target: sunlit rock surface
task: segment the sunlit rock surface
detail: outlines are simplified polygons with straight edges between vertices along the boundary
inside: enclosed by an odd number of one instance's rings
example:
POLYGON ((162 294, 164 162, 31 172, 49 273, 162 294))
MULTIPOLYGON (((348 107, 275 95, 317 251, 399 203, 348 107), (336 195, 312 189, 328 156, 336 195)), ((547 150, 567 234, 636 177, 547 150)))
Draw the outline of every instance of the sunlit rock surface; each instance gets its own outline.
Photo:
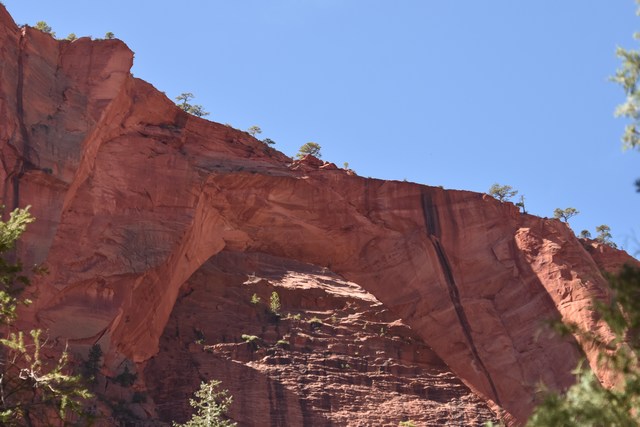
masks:
MULTIPOLYGON (((0 134, 2 198, 7 208, 30 205, 37 219, 18 248, 25 262, 46 265, 50 274, 36 279, 31 291, 37 300, 22 319, 48 329, 50 336, 68 340, 80 358, 97 342, 105 352, 103 374, 110 379, 129 363, 139 376, 131 391, 146 399, 126 404, 137 419, 168 421, 188 417, 187 398, 202 379, 220 378, 236 399, 229 415, 241 425, 394 425, 403 420, 439 424, 477 425, 500 416, 510 424, 524 421, 534 407, 540 382, 556 390, 568 387, 581 352, 573 339, 556 337, 546 326, 549 319, 562 319, 607 334, 589 309, 591 298, 608 296, 601 268, 613 271, 631 259, 626 253, 580 241, 563 222, 521 214, 515 206, 478 193, 449 190, 410 183, 363 178, 312 157, 295 161, 239 130, 185 114, 157 89, 129 74, 134 54, 119 40, 58 40, 31 28, 18 28, 0 5, 0 134), (283 301, 279 320, 266 311, 269 295, 276 290, 283 301), (256 335, 255 344, 246 343, 241 335, 256 335), (262 298, 259 304, 249 302, 254 292, 262 298)), ((589 347, 583 349, 593 364, 596 353, 589 347)))

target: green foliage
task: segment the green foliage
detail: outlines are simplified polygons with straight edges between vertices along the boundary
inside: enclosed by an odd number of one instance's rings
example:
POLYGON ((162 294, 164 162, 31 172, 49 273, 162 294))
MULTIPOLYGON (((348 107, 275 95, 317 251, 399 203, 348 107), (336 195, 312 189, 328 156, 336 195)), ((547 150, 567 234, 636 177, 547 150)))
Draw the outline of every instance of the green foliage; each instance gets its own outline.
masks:
POLYGON ((549 394, 542 405, 534 413, 527 425, 528 427, 567 426, 581 427, 586 426, 637 426, 640 421, 631 415, 631 409, 640 402, 626 402, 625 394, 621 394, 603 388, 595 376, 590 370, 586 371, 576 370, 578 381, 564 396, 549 394))
POLYGON ((273 315, 279 316, 280 314, 281 306, 280 299, 278 293, 274 291, 271 295, 270 297, 269 310, 273 315))
POLYGON ((57 416, 61 422, 73 414, 80 414, 82 400, 90 397, 89 392, 81 386, 81 378, 71 374, 68 368, 68 355, 65 349, 57 358, 47 358, 43 355, 46 345, 46 341, 41 330, 37 329, 27 332, 12 330, 18 304, 29 304, 28 300, 20 299, 20 293, 29 282, 28 278, 23 274, 20 262, 10 262, 6 260, 7 252, 12 250, 28 224, 34 221, 27 208, 12 211, 7 222, 0 221, 0 324, 5 325, 0 343, 0 422, 4 425, 28 425, 48 419, 53 415, 57 416))
POLYGON ((398 424, 398 427, 416 427, 416 424, 411 420, 406 420, 408 421, 403 421, 398 424))
POLYGON ((520 195, 520 199, 519 200, 515 205, 520 208, 523 214, 526 214, 527 212, 525 205, 525 197, 522 195, 520 195))
POLYGON ((38 30, 49 34, 53 37, 55 37, 55 32, 52 31, 52 27, 48 25, 45 21, 38 21, 34 27, 34 28, 38 30))
POLYGON ((31 301, 25 300, 21 300, 17 297, 20 293, 29 282, 28 278, 22 274, 22 266, 20 262, 8 262, 5 258, 6 253, 14 248, 15 243, 22 233, 26 230, 26 226, 35 220, 29 213, 29 207, 23 209, 17 209, 10 213, 8 221, 0 221, 0 324, 10 324, 15 320, 16 310, 19 303, 27 304, 31 301))
POLYGON ((587 230, 585 229, 581 231, 579 237, 585 239, 590 239, 591 237, 591 233, 587 230))
POLYGON ((91 348, 88 355, 87 361, 84 362, 82 369, 84 377, 90 382, 95 382, 101 366, 101 360, 103 353, 100 344, 94 344, 91 348))
POLYGON ((275 141, 273 141, 273 140, 269 138, 265 138, 262 142, 268 145, 275 145, 275 141))
POLYGON ((281 347, 288 347, 290 346, 290 342, 289 341, 284 339, 281 339, 277 341, 275 345, 281 347))
POLYGON ((205 111, 203 107, 199 105, 189 103, 190 100, 194 98, 194 95, 191 93, 183 93, 176 97, 177 105, 180 108, 184 111, 197 117, 201 117, 209 115, 209 113, 205 111))
POLYGON ((123 387, 129 387, 133 385, 137 379, 137 374, 130 372, 129 368, 126 364, 123 371, 112 380, 123 387))
POLYGON ((250 135, 254 137, 258 134, 261 134, 262 132, 261 128, 258 126, 254 125, 250 127, 249 127, 247 131, 250 135))
POLYGON ((638 356, 640 349, 640 337, 637 333, 640 327, 640 269, 626 265, 619 274, 609 278, 613 297, 608 303, 596 302, 595 309, 614 334, 614 339, 604 341, 595 333, 581 330, 575 325, 570 325, 569 329, 600 349, 600 358, 599 362, 618 375, 618 384, 612 389, 604 389, 591 371, 578 368, 575 372, 578 381, 563 395, 549 393, 541 405, 537 408, 527 424, 529 426, 640 426, 640 373, 638 369, 638 356))
POLYGON ((313 326, 318 327, 322 325, 323 323, 323 322, 319 317, 315 316, 311 318, 310 318, 308 322, 313 326))
POLYGON ((259 337, 255 335, 242 334, 241 337, 245 342, 255 347, 256 348, 258 347, 258 343, 259 337))
POLYGON ((73 41, 77 39, 77 37, 75 33, 70 33, 66 38, 66 40, 73 41))
MULTIPOLYGON (((638 131, 638 125, 640 122, 640 94, 638 87, 640 72, 640 51, 631 49, 627 50, 618 46, 615 54, 621 59, 621 65, 616 71, 615 75, 611 77, 612 81, 620 85, 623 89, 627 98, 624 103, 618 106, 615 112, 616 116, 623 117, 631 120, 631 123, 627 125, 623 134, 622 139, 624 148, 629 148, 640 147, 640 134, 638 131)), ((636 32, 633 39, 640 40, 640 35, 636 32)), ((636 3, 640 5, 640 1, 636 0, 636 3)), ((640 15, 640 9, 638 11, 640 15)))
MULTIPOLYGON (((29 212, 30 206, 23 209, 17 209, 11 212, 8 221, 0 221, 0 254, 4 255, 4 253, 14 248, 15 244, 18 239, 26 229, 27 225, 31 223, 35 220, 29 212)), ((2 283, 6 284, 6 277, 1 277, 2 283)))
POLYGON ((301 314, 299 313, 297 313, 293 315, 290 313, 288 313, 286 318, 289 319, 296 321, 300 321, 301 319, 301 314))
POLYGON ((133 394, 131 402, 137 404, 145 403, 147 400, 147 393, 137 391, 133 394))
POLYGON ((254 293, 251 298, 250 301, 251 304, 256 305, 260 303, 261 299, 256 293, 254 293))
POLYGON ((228 390, 219 391, 220 381, 212 380, 208 382, 202 382, 198 391, 195 392, 193 399, 190 399, 190 405, 196 410, 190 420, 183 424, 173 422, 173 427, 232 427, 237 424, 226 419, 225 414, 228 410, 232 402, 232 397, 228 395, 228 390))
POLYGON ((558 208, 557 207, 554 211, 554 218, 564 220, 565 223, 568 223, 568 220, 574 216, 575 216, 580 213, 577 209, 570 207, 564 209, 558 208))
POLYGON ((612 240, 612 236, 610 227, 605 224, 596 227, 597 237, 596 235, 595 240, 601 243, 605 244, 614 248, 618 247, 612 240))
POLYGON ((2 374, 0 378, 0 421, 5 425, 31 424, 35 421, 48 419, 51 414, 49 409, 56 408, 55 412, 61 421, 65 419, 73 413, 80 414, 82 400, 90 398, 91 394, 81 386, 82 377, 71 375, 68 368, 68 353, 64 350, 59 358, 53 362, 47 362, 41 353, 46 342, 42 337, 42 330, 31 330, 28 337, 21 331, 9 333, 8 337, 0 340, 4 349, 2 363, 2 374))
MULTIPOLYGON (((622 87, 626 96, 625 102, 617 107, 614 114, 618 117, 624 117, 631 121, 625 128, 622 138, 623 148, 636 148, 640 149, 640 131, 638 130, 640 122, 640 93, 638 89, 640 72, 640 51, 631 49, 627 50, 618 46, 616 53, 621 61, 621 65, 611 79, 622 87)), ((637 192, 640 192, 640 178, 635 181, 637 192)), ((634 39, 639 40, 640 34, 635 32, 634 39)), ((640 0, 636 0, 636 4, 640 5, 640 0)), ((640 7, 637 12, 640 16, 640 7)))
POLYGON ((104 38, 107 39, 114 39, 115 37, 114 33, 109 31, 109 32, 106 33, 104 38))
POLYGON ((241 337, 245 342, 249 345, 250 349, 254 351, 260 348, 260 339, 258 336, 254 335, 242 334, 241 337))
POLYGON ((490 188, 488 194, 494 197, 502 202, 508 201, 518 193, 518 191, 513 189, 510 185, 501 185, 495 182, 490 188))
MULTIPOLYGON (((544 401, 534 412, 527 426, 640 426, 640 367, 638 357, 640 349, 640 269, 626 265, 618 275, 608 277, 613 296, 606 304, 598 301, 594 305, 597 317, 602 319, 614 334, 614 339, 603 340, 597 332, 585 331, 573 324, 563 328, 572 332, 599 350, 599 362, 618 379, 613 389, 605 389, 591 371, 578 368, 575 372, 578 381, 563 395, 548 393, 544 401)), ((638 79, 640 75, 640 51, 618 48, 617 54, 623 61, 612 80, 623 86, 627 99, 616 111, 616 115, 626 117, 632 121, 626 128, 622 139, 624 148, 640 148, 640 134, 637 129, 640 118, 640 93, 638 89, 638 79)), ((597 227, 596 241, 615 247, 611 239, 610 227, 604 224, 597 227)), ((582 230, 581 237, 588 238, 591 234, 586 230, 582 230)), ((635 183, 640 192, 640 179, 635 183)), ((637 33, 634 38, 640 39, 637 33)), ((640 5, 640 0, 635 1, 640 5)))
POLYGON ((300 159, 307 155, 311 155, 318 158, 321 158, 321 146, 314 142, 308 142, 300 147, 299 152, 295 156, 300 159))

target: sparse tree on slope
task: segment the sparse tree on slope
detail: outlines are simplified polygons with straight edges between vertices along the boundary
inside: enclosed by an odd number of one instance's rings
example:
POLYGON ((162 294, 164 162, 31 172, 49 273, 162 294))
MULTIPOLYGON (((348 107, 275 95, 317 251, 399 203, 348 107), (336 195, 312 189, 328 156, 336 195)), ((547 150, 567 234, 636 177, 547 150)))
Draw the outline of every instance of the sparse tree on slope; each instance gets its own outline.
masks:
POLYGON ((45 21, 38 21, 34 27, 34 28, 38 30, 49 34, 53 37, 55 38, 55 32, 52 31, 52 27, 48 25, 45 21))
POLYGON ((558 208, 557 207, 554 211, 554 218, 563 220, 566 223, 568 223, 568 220, 574 216, 575 216, 580 213, 577 209, 570 207, 564 209, 558 208))
POLYGON ((522 195, 520 195, 520 199, 519 200, 515 205, 521 209, 523 214, 527 214, 527 211, 525 205, 525 197, 522 195))
POLYGON ((210 114, 203 109, 202 105, 192 104, 188 102, 195 97, 192 93, 183 93, 175 98, 177 102, 178 107, 184 111, 198 117, 202 117, 210 114))
POLYGON ((261 134, 262 132, 261 128, 259 126, 255 125, 254 125, 250 127, 249 127, 247 131, 250 135, 254 137, 258 134, 261 134))
POLYGON ((591 233, 587 230, 585 229, 581 231, 579 237, 585 239, 590 239, 591 237, 591 233))
POLYGON ((598 234, 594 240, 612 247, 616 248, 617 246, 612 240, 611 228, 608 225, 604 224, 596 227, 596 231, 598 234))
POLYGON ((302 158, 307 155, 311 155, 318 158, 321 158, 321 146, 314 142, 308 142, 301 146, 296 156, 298 158, 302 158))

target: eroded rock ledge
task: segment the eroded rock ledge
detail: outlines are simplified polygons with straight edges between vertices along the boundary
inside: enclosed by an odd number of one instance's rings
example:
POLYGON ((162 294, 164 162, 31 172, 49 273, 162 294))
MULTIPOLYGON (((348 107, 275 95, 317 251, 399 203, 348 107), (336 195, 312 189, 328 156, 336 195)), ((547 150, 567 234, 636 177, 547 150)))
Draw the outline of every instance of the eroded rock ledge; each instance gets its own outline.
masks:
MULTIPOLYGON (((273 425, 345 425, 347 414, 383 422, 433 409, 432 420, 450 419, 470 424, 491 417, 488 407, 512 423, 525 420, 534 405, 539 381, 557 389, 569 386, 579 353, 571 339, 560 339, 542 328, 546 318, 573 320, 589 330, 597 327, 588 307, 591 297, 607 298, 606 283, 597 264, 613 270, 631 258, 621 252, 587 251, 563 222, 520 214, 512 204, 499 202, 485 195, 400 182, 365 179, 331 165, 296 162, 243 132, 185 114, 155 88, 129 74, 133 54, 120 40, 57 40, 31 28, 18 28, 0 5, 0 148, 3 203, 9 207, 32 205, 37 220, 19 247, 26 262, 46 264, 51 274, 35 282, 37 301, 28 316, 56 336, 70 339, 79 353, 98 342, 106 352, 106 371, 114 370, 127 358, 145 373, 137 387, 148 390, 160 407, 147 403, 140 417, 169 417, 167 385, 152 379, 180 353, 190 361, 186 369, 193 374, 175 393, 184 394, 203 376, 221 376, 245 409, 253 402, 269 412, 273 425), (334 295, 326 289, 299 289, 268 280, 264 287, 282 287, 295 312, 310 294, 324 293, 325 306, 303 308, 324 317, 320 330, 286 320, 268 327, 248 309, 238 277, 250 271, 228 271, 219 261, 232 255, 241 260, 257 256, 279 261, 283 265, 308 265, 326 269, 333 282, 354 283, 353 295, 334 295), (248 316, 238 324, 260 329, 267 347, 250 353, 237 339, 238 325, 219 326, 231 314, 193 299, 195 295, 216 299, 248 316), (192 348, 188 328, 204 320, 209 352, 192 348), (376 337, 373 330, 353 331, 360 323, 354 314, 381 328, 398 326, 398 337, 376 337), (307 385, 298 382, 293 371, 304 362, 315 372, 307 385), (273 338, 290 337, 289 350, 273 348, 273 338), (400 407, 391 415, 374 407, 400 407), (351 315, 344 307, 348 300, 356 307, 351 315), (215 279, 226 275, 234 277, 228 284, 215 279), (379 302, 367 307, 365 294, 379 302), (326 321, 328 315, 341 318, 336 324, 326 321), (388 359, 391 378, 380 360, 388 359), (415 355, 419 351, 430 355, 424 360, 415 355), (259 385, 255 392, 246 388, 254 382, 259 385)), ((255 415, 247 415, 246 426, 256 422, 255 415)), ((251 412, 234 412, 238 419, 251 412)), ((593 350, 584 349, 593 362, 593 350)))

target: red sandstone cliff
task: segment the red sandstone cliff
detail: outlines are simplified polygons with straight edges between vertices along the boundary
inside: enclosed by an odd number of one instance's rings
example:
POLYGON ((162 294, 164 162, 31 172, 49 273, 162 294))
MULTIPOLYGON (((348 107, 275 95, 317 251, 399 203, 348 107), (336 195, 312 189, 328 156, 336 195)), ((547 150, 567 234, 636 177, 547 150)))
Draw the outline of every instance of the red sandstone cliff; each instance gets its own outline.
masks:
MULTIPOLYGON (((104 375, 113 377, 127 362, 139 373, 134 389, 147 397, 129 408, 138 419, 167 420, 186 417, 186 398, 203 378, 220 378, 236 399, 231 415, 242 425, 393 425, 406 418, 427 424, 479 424, 493 417, 489 408, 510 422, 524 421, 533 408, 540 381, 557 390, 571 385, 573 368, 581 355, 571 340, 558 338, 544 328, 545 320, 561 318, 589 329, 599 328, 588 307, 593 297, 606 297, 606 284, 599 267, 614 269, 630 257, 618 251, 587 251, 564 223, 521 214, 514 206, 484 195, 401 182, 365 179, 309 159, 297 163, 241 131, 185 114, 155 88, 129 74, 133 54, 120 40, 58 40, 31 28, 18 28, 0 5, 0 191, 7 207, 31 205, 36 219, 19 248, 26 262, 45 264, 51 273, 34 284, 36 303, 29 314, 54 337, 67 338, 80 354, 98 342, 106 353, 104 375), (274 323, 248 300, 256 292, 265 300, 274 289, 283 297, 283 311, 291 316, 274 323), (261 348, 248 348, 241 334, 258 335, 261 348)), ((129 393, 112 386, 104 393, 118 400, 129 393)), ((584 349, 593 362, 593 350, 584 349)))

